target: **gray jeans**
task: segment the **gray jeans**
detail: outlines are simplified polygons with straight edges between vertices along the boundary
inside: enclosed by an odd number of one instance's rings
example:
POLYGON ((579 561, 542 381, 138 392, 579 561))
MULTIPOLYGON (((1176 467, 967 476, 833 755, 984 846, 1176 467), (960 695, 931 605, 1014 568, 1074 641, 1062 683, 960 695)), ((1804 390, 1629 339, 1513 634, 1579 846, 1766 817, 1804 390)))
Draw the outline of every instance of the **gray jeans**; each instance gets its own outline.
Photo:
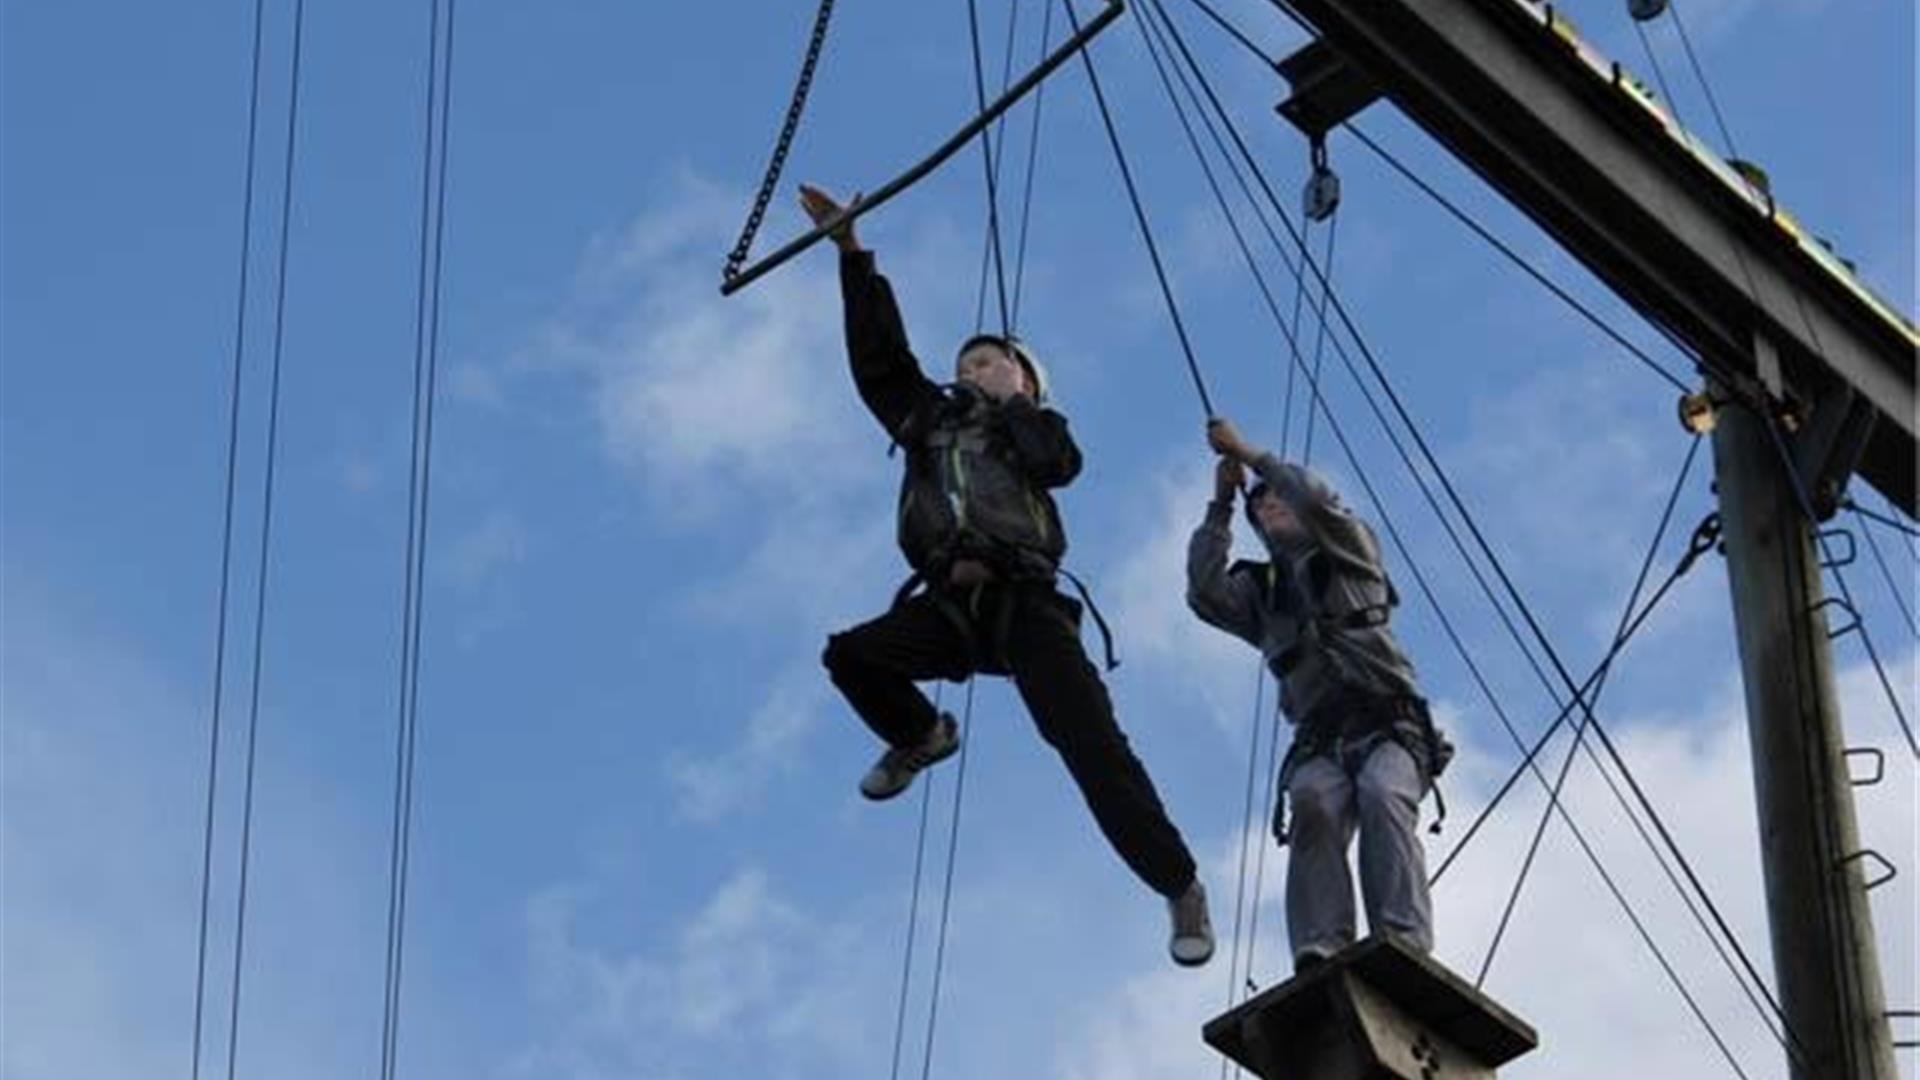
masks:
POLYGON ((1328 955, 1355 941, 1354 893, 1346 856, 1358 828, 1361 887, 1370 933, 1395 932, 1422 951, 1432 950, 1433 934, 1423 847, 1417 832, 1419 804, 1428 782, 1409 751, 1391 739, 1378 739, 1358 755, 1336 751, 1297 761, 1286 787, 1292 815, 1287 837, 1291 851, 1285 891, 1290 941, 1296 962, 1304 954, 1328 955))

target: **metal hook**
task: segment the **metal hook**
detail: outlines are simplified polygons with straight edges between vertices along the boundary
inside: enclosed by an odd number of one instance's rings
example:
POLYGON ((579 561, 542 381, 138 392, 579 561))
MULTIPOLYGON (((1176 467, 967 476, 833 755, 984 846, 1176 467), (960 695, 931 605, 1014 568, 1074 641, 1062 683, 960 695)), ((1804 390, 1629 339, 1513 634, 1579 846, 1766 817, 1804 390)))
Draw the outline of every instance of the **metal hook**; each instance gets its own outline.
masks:
POLYGON ((1861 617, 1857 610, 1843 598, 1829 596, 1808 608, 1808 614, 1812 615, 1830 606, 1838 608, 1848 614, 1849 620, 1836 629, 1829 629, 1828 634, 1829 640, 1836 639, 1848 633, 1859 629, 1861 625, 1861 617))
POLYGON ((1869 891, 1894 879, 1898 873, 1898 868, 1874 849, 1864 848, 1841 859, 1838 865, 1842 867, 1859 860, 1873 860, 1886 870, 1882 875, 1863 882, 1863 891, 1869 891))
POLYGON ((1817 532, 1816 537, 1821 542, 1821 566, 1825 569, 1836 570, 1852 564, 1857 559, 1858 551, 1857 539, 1851 530, 1844 528, 1836 528, 1817 532), (1833 538, 1843 538, 1847 541, 1845 557, 1834 559, 1829 559, 1824 541, 1833 538))
POLYGON ((1846 748, 1842 757, 1849 760, 1857 756, 1868 757, 1873 763, 1874 771, 1870 777, 1863 779, 1853 777, 1849 768, 1849 784, 1856 787, 1866 787, 1876 785, 1884 779, 1885 771, 1885 755, 1883 751, 1874 747, 1846 748))

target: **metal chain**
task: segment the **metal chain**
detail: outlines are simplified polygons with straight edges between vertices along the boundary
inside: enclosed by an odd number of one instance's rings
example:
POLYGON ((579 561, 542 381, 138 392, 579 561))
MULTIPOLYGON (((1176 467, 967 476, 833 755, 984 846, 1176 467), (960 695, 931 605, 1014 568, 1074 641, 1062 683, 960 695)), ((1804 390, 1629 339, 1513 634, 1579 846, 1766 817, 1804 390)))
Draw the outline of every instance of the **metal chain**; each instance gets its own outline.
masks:
POLYGON ((808 47, 792 98, 763 180, 739 239, 729 255, 723 273, 723 278, 730 281, 737 277, 749 256, 751 246, 773 196, 798 126, 825 41, 834 0, 821 0, 808 47))

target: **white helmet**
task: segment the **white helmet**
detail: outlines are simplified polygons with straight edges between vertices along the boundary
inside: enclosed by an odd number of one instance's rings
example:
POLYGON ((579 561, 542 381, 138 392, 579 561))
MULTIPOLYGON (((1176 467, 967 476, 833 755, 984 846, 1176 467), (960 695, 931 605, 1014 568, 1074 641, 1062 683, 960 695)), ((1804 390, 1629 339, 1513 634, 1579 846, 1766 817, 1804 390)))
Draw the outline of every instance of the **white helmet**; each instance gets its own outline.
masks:
POLYGON ((1034 396, 1036 404, 1046 405, 1050 398, 1050 380, 1046 368, 1032 348, 1023 340, 1016 336, 991 333, 978 333, 964 341, 957 352, 956 357, 963 355, 974 346, 985 343, 996 344, 1009 351, 1026 372, 1035 390, 1034 396))

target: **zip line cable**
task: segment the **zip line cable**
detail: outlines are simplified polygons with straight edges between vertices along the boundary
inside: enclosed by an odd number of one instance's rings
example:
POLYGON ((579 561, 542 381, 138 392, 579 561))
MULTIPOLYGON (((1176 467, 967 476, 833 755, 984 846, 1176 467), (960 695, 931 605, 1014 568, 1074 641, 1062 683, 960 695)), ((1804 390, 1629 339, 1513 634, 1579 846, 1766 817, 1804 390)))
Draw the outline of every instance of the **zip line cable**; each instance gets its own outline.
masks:
MULTIPOLYGON (((1011 320, 1014 328, 1018 328, 1021 300, 1023 295, 1024 275, 1035 174, 1037 164, 1043 106, 1046 86, 1044 82, 1036 88, 1029 133, 1028 152, 1024 178, 1022 204, 1016 249, 1015 272, 1011 309, 1011 320)), ((1043 20, 1038 56, 1045 58, 1051 41, 1052 4, 1042 4, 1043 20)))
MULTIPOLYGON (((1521 607, 1522 611, 1534 633, 1560 670, 1563 679, 1571 685, 1571 677, 1565 671, 1564 666, 1552 652, 1551 644, 1545 638, 1537 623, 1525 605, 1524 599, 1520 597, 1490 548, 1486 543, 1484 537, 1472 520, 1470 515, 1453 490, 1451 484, 1425 444, 1424 439, 1413 426, 1402 405, 1368 350, 1344 308, 1336 297, 1332 301, 1336 312, 1341 316, 1343 324, 1361 347, 1368 360, 1377 380, 1382 383, 1382 389, 1386 390, 1401 415, 1403 423, 1407 424, 1417 443, 1421 448, 1429 463, 1455 503, 1456 510, 1460 513, 1479 542, 1483 552, 1493 565, 1517 605, 1521 607)), ((1201 86, 1206 90, 1216 112, 1220 113, 1223 122, 1235 139, 1236 144, 1261 183, 1281 220, 1295 236, 1300 235, 1292 229, 1291 222, 1284 209, 1273 196, 1270 185, 1267 184, 1237 131, 1213 92, 1205 77, 1182 40, 1177 29, 1167 17, 1163 9, 1156 2, 1155 7, 1160 9, 1161 17, 1167 21, 1169 31, 1180 46, 1188 66, 1194 69, 1194 73, 1201 86)), ((1657 813, 1646 800, 1644 793, 1633 780, 1624 762, 1615 754, 1616 767, 1620 768, 1627 777, 1637 796, 1641 798, 1643 807, 1672 847, 1675 859, 1688 871, 1688 877, 1698 886, 1697 876, 1692 873, 1683 853, 1679 851, 1677 845, 1672 843, 1670 835, 1659 821, 1657 813)), ((1596 730, 1600 732, 1604 743, 1611 749, 1610 741, 1605 738, 1604 728, 1597 726, 1597 718, 1592 717, 1590 707, 1586 711, 1589 717, 1596 725, 1596 730)), ((1321 280, 1323 286, 1327 284, 1323 274, 1309 262, 1308 266, 1321 280)), ((1701 893, 1710 910, 1718 911, 1702 888, 1701 893)), ((1577 693, 1574 699, 1575 703, 1582 703, 1577 693)), ((1330 424, 1334 423, 1329 412, 1328 417, 1330 424)), ((1416 479, 1419 473, 1415 471, 1416 479)), ((1442 516, 1443 524, 1446 519, 1442 516)))
MULTIPOLYGON (((931 772, 923 785, 916 843, 916 850, 907 921, 907 939, 905 944, 889 1080, 899 1080, 906 1016, 916 939, 918 935, 918 909, 923 875, 930 808, 935 777, 931 772)), ((940 710, 943 686, 935 684, 934 707, 937 715, 940 710)), ((962 738, 971 736, 967 731, 962 738)))
MULTIPOLYGON (((1205 415, 1210 419, 1216 415, 1156 244, 1095 68, 1090 50, 1082 50, 1080 55, 1140 232, 1146 247, 1188 368, 1205 415)), ((1080 25, 1072 0, 1062 0, 1074 32, 1080 33, 1080 25)))
POLYGON ((972 724, 975 678, 970 674, 967 680, 962 729, 964 733, 958 755, 950 828, 927 1024, 921 1080, 928 1080, 931 1074, 947 936, 954 871, 960 829, 969 745, 975 733, 972 724))
MULTIPOLYGON (((1920 538, 1920 529, 1889 516, 1866 508, 1850 497, 1847 497, 1842 504, 1864 517, 1877 522, 1908 538, 1910 547, 1914 538, 1920 538)), ((1920 558, 1920 551, 1910 551, 1916 558, 1920 558)))
MULTIPOLYGON (((1331 283, 1338 231, 1339 215, 1337 209, 1328 219, 1326 244, 1322 261, 1327 271, 1326 287, 1322 291, 1315 317, 1316 327, 1315 342, 1311 364, 1313 381, 1317 384, 1322 368, 1322 362, 1327 335, 1326 306, 1332 291, 1331 283)), ((1316 413, 1309 407, 1301 459, 1303 466, 1311 465, 1316 413)))
MULTIPOLYGON (((988 272, 994 267, 993 258, 998 248, 999 235, 994 215, 990 213, 983 243, 976 300, 974 328, 978 334, 985 325, 985 307, 988 272)), ((999 94, 1004 95, 1011 82, 1019 9, 1018 2, 1010 3, 999 94)), ((993 158, 993 175, 996 185, 1000 179, 1005 165, 1005 131, 1010 117, 1003 113, 991 128, 993 140, 1000 148, 999 155, 993 158)), ((1012 334, 1013 322, 1010 310, 1003 312, 1005 333, 1012 334)), ((983 130, 982 137, 984 147, 987 136, 983 130)))
MULTIPOLYGON (((997 168, 990 128, 983 127, 980 132, 983 172, 987 194, 990 246, 994 267, 1001 335, 1010 334, 1010 313, 1001 243, 997 188, 997 168)), ((983 114, 987 107, 984 70, 980 39, 977 0, 967 0, 971 49, 977 109, 983 114)))
POLYGON ((1500 238, 1402 162, 1355 123, 1349 120, 1341 126, 1389 166, 1534 280, 1682 394, 1691 392, 1692 387, 1665 367, 1570 292, 1529 261, 1513 246, 1500 238))
POLYGON ((1851 505, 1850 509, 1860 527, 1860 532, 1866 540, 1871 554, 1879 568, 1892 598, 1912 633, 1920 639, 1920 624, 1916 624, 1915 617, 1908 605, 1874 536, 1871 523, 1857 505, 1851 505))
MULTIPOLYGON (((1235 1002, 1239 972, 1240 948, 1247 895, 1247 873, 1250 857, 1249 847, 1256 832, 1252 822, 1255 805, 1255 785, 1257 780, 1265 674, 1264 657, 1256 662, 1256 689, 1251 727, 1244 805, 1239 818, 1239 854, 1232 935, 1230 941, 1226 1008, 1231 1009, 1235 1002)), ((1227 1076, 1230 1059, 1223 1053, 1221 1057, 1221 1076, 1227 1076)), ((1247 971, 1251 973, 1251 956, 1249 952, 1247 971)))
POLYGON ((260 700, 263 673, 265 632, 268 609, 273 508, 277 458, 279 415, 292 206, 295 193, 299 99, 305 0, 295 0, 291 51, 282 198, 280 209, 269 404, 250 691, 239 869, 228 1038, 227 1080, 236 1077, 239 1021, 241 1007, 260 700))
POLYGON ((191 1078, 199 1080, 202 1056, 213 855, 228 632, 242 381, 255 184, 263 43, 264 0, 254 1, 240 236, 222 521, 222 532, 215 643, 197 939, 191 1078))
MULTIPOLYGON (((1270 823, 1273 819, 1278 798, 1278 774, 1281 757, 1279 743, 1283 713, 1277 686, 1276 692, 1269 710, 1268 766, 1264 789, 1266 793, 1263 812, 1259 822, 1270 823)), ((1272 845, 1263 842, 1258 845, 1255 863, 1255 874, 1252 895, 1255 899, 1249 922, 1249 942, 1247 950, 1247 973, 1242 985, 1249 996, 1260 989, 1252 977, 1259 934, 1260 899, 1262 895, 1267 852, 1272 845)))
POLYGON ((439 1, 431 0, 426 121, 423 138, 419 274, 417 286, 408 523, 397 734, 394 815, 390 854, 389 910, 381 1080, 391 1080, 397 1074, 416 763, 425 584, 444 258, 448 149, 457 0, 446 0, 443 36, 439 1))

